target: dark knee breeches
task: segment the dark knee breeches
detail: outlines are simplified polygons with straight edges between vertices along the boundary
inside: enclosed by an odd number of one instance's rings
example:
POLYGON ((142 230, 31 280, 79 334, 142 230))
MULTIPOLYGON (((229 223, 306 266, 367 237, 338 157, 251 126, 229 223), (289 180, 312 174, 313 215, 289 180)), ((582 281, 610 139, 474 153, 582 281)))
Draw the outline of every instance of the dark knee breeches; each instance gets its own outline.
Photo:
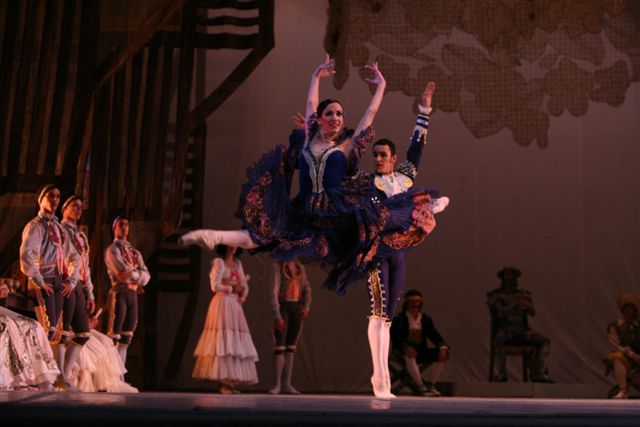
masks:
POLYGON ((369 273, 368 289, 371 305, 371 309, 370 316, 381 317, 391 320, 394 316, 398 302, 403 292, 406 277, 405 262, 405 256, 403 252, 398 251, 381 261, 378 268, 369 273))
POLYGON ((65 344, 71 341, 71 337, 75 334, 73 341, 79 345, 84 345, 88 340, 90 336, 89 329, 89 316, 86 309, 86 301, 84 293, 84 284, 79 282, 69 296, 64 298, 63 307, 63 335, 61 339, 61 343, 65 344))
POLYGON ((112 335, 114 341, 127 345, 131 343, 133 335, 137 325, 138 317, 138 296, 136 290, 126 288, 110 296, 112 297, 112 316, 113 320, 112 335))
POLYGON ((56 276, 52 277, 48 277, 44 278, 44 282, 53 285, 54 291, 51 296, 47 294, 44 289, 40 289, 41 299, 39 296, 36 300, 36 304, 39 305, 43 304, 45 308, 45 313, 49 323, 49 329, 47 332, 49 340, 54 339, 57 325, 63 310, 63 298, 62 294, 63 286, 63 280, 61 276, 56 276))
POLYGON ((298 340, 301 333, 303 321, 301 314, 304 306, 299 302, 291 301, 285 301, 280 303, 280 314, 285 323, 285 327, 283 331, 280 331, 274 328, 274 339, 275 343, 274 350, 274 354, 292 353, 295 352, 298 340))

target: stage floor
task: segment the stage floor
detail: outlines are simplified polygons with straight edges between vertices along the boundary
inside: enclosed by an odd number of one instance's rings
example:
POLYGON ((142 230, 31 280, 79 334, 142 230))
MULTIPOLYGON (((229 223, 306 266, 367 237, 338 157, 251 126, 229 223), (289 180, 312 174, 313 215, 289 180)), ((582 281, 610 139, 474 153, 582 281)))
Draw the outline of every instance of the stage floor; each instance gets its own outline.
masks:
POLYGON ((2 425, 11 427, 24 425, 105 426, 131 425, 142 426, 181 426, 185 425, 230 426, 333 426, 337 425, 362 426, 394 425, 467 426, 640 426, 640 400, 619 401, 590 399, 474 398, 449 397, 433 398, 402 397, 392 401, 382 401, 369 396, 357 395, 324 395, 274 396, 262 394, 221 395, 217 394, 171 393, 110 394, 104 393, 17 392, 0 392, 0 418, 2 425))

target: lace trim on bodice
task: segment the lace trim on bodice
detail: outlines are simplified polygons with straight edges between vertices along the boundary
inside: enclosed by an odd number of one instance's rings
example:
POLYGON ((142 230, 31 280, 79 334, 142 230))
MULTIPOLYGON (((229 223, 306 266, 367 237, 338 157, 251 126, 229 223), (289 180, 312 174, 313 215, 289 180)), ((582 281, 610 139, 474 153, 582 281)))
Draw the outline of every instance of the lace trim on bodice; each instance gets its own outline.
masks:
POLYGON ((315 193, 321 193, 325 191, 323 183, 326 166, 326 162, 332 153, 341 150, 341 144, 326 148, 319 157, 319 159, 314 156, 311 150, 309 142, 307 143, 302 154, 309 168, 309 174, 312 184, 312 191, 315 193))

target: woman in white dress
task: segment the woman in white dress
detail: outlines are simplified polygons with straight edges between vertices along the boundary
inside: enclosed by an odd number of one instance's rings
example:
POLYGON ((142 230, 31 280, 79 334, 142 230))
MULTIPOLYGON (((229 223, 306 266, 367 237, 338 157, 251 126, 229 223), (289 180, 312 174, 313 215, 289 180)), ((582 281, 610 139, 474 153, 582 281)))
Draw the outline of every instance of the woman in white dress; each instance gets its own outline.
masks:
MULTIPOLYGON (((11 390, 34 387, 43 390, 52 390, 53 384, 60 372, 54 359, 50 344, 46 334, 38 322, 0 306, 0 390, 11 390)), ((6 298, 9 292, 8 286, 2 284, 0 288, 0 299, 6 298)))
POLYGON ((257 352, 253 343, 242 306, 249 292, 247 281, 249 277, 244 274, 242 264, 238 258, 241 251, 232 246, 218 245, 216 249, 216 257, 213 261, 210 273, 210 285, 214 295, 209 306, 203 331, 194 352, 196 360, 192 375, 195 378, 221 382, 220 392, 224 394, 237 393, 236 384, 256 384, 258 380, 255 364, 258 360, 257 352))

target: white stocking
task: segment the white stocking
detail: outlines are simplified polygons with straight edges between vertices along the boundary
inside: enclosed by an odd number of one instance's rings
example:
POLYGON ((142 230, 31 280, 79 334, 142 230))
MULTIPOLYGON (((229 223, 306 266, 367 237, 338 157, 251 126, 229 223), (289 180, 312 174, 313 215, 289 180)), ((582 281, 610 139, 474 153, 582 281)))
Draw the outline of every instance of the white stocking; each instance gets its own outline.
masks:
POLYGON ((409 374, 413 380, 419 388, 423 388, 424 386, 423 380, 417 363, 415 358, 412 358, 405 355, 404 357, 405 365, 409 374))
POLYGON ((285 353, 284 360, 285 358, 284 377, 284 389, 287 393, 294 394, 299 394, 299 392, 291 385, 291 381, 294 363, 294 357, 295 353, 289 353, 285 353))
POLYGON ((279 394, 281 390, 281 379, 285 362, 284 354, 274 354, 273 364, 275 375, 276 381, 274 387, 268 392, 271 394, 279 394))

